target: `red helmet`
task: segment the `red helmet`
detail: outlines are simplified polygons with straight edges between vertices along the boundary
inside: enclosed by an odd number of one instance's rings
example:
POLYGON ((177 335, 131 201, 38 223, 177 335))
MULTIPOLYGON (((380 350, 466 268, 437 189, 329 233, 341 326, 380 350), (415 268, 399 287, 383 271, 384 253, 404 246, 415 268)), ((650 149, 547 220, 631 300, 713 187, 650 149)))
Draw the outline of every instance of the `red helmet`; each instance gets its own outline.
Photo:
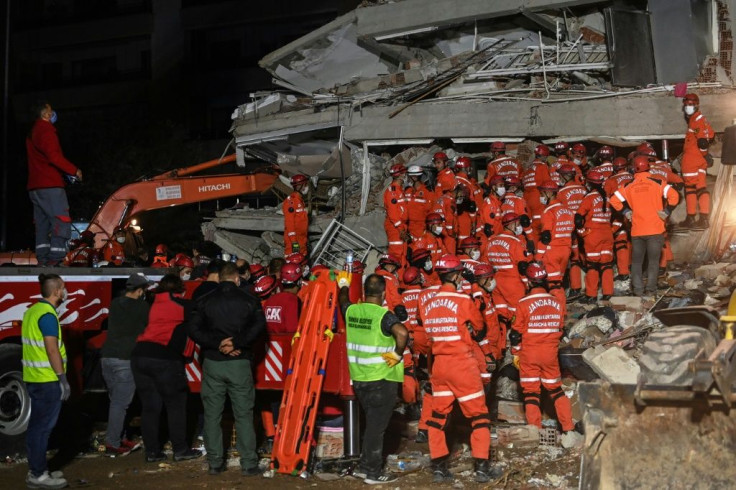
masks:
POLYGON ((292 263, 287 263, 282 266, 281 271, 281 275, 282 283, 287 284, 291 284, 296 283, 302 278, 303 271, 300 265, 292 263))
POLYGON ((637 153, 641 155, 652 156, 650 157, 655 157, 657 156, 656 152, 650 143, 646 142, 639 144, 636 150, 637 153))
POLYGON ((443 152, 438 152, 433 155, 433 161, 436 160, 442 160, 447 161, 448 159, 447 154, 443 152))
POLYGON ((88 229, 85 229, 80 235, 80 240, 93 242, 94 240, 95 234, 88 229))
POLYGON ((490 150, 493 152, 504 152, 506 148, 506 146, 504 142, 498 141, 494 141, 490 146, 490 150))
POLYGON ((495 175, 490 181, 490 183, 493 187, 493 185, 505 184, 505 182, 503 176, 499 175, 495 175))
POLYGON ((556 191, 558 190, 558 186, 555 182, 551 180, 546 180, 536 187, 540 191, 556 191))
POLYGON ((278 285, 277 281, 275 277, 271 275, 266 275, 261 277, 256 281, 254 286, 254 290, 257 296, 262 299, 266 299, 269 295, 275 291, 278 285))
POLYGON ((510 213, 506 213, 502 218, 502 224, 505 225, 511 223, 520 219, 520 216, 515 213, 511 212, 510 213))
POLYGON ((456 162, 455 163, 455 168, 458 169, 467 170, 471 168, 472 167, 472 163, 470 158, 465 156, 458 158, 456 162))
POLYGON ((412 251, 412 256, 411 263, 413 264, 418 262, 423 261, 431 257, 431 251, 425 248, 419 248, 412 251))
POLYGON ((481 243, 479 238, 472 236, 464 238, 460 242, 459 247, 460 249, 480 247, 481 243))
POLYGON ((613 148, 607 145, 603 145, 605 146, 600 147, 597 153, 599 158, 608 160, 613 158, 614 154, 614 152, 613 148))
POLYGON ((599 170, 595 169, 592 169, 587 172, 586 176, 586 180, 592 183, 597 184, 602 184, 605 180, 604 176, 599 170))
POLYGON ((626 158, 622 157, 616 157, 613 161, 612 163, 614 170, 619 171, 623 170, 627 168, 628 168, 628 162, 626 158))
POLYGON ((290 181, 293 188, 295 188, 298 186, 304 185, 308 183, 309 182, 309 178, 305 175, 301 174, 297 174, 293 176, 292 176, 290 181))
POLYGON ((305 266, 308 263, 307 258, 305 255, 298 252, 294 252, 285 257, 286 263, 295 264, 301 267, 305 266))
POLYGON ((550 155, 550 151, 548 146, 540 144, 535 147, 535 156, 540 157, 547 157, 550 155))
POLYGON ((560 154, 564 153, 568 151, 569 147, 568 143, 564 141, 560 141, 556 143, 555 143, 554 147, 555 153, 560 154))
POLYGON ((352 263, 352 272, 355 273, 363 273, 365 269, 365 264, 356 258, 352 263))
POLYGON ((476 278, 482 278, 489 277, 493 276, 493 269, 491 265, 485 263, 481 263, 474 266, 474 274, 476 278))
POLYGON ((120 266, 124 264, 125 258, 123 255, 113 255, 112 258, 111 262, 117 266, 120 266))
POLYGON ((557 157, 557 162, 558 166, 561 166, 567 164, 571 164, 570 160, 566 154, 562 154, 557 157))
POLYGON ((575 143, 572 147, 572 153, 578 153, 585 154, 587 150, 586 149, 585 145, 581 143, 575 143))
POLYGON ((170 262, 170 266, 175 267, 188 267, 193 268, 194 266, 193 260, 184 253, 178 253, 170 262))
POLYGON ((646 172, 650 170, 650 160, 648 156, 641 155, 635 157, 633 161, 633 166, 635 174, 641 172, 646 172))
POLYGON ((518 177, 512 176, 508 176, 506 177, 505 178, 505 183, 507 187, 515 186, 516 187, 520 187, 522 183, 520 179, 518 177))
POLYGON ((404 271, 403 276, 403 283, 412 285, 415 284, 419 284, 421 276, 420 270, 417 267, 411 266, 404 271))
POLYGON ((401 266, 401 261, 397 258, 394 256, 390 254, 385 254, 380 257, 379 262, 379 266, 392 265, 399 267, 401 266))
POLYGON ((699 106, 699 98, 698 94, 690 93, 685 95, 683 99, 683 104, 687 104, 699 106))
POLYGON ((400 164, 395 164, 390 167, 390 171, 389 172, 392 177, 396 177, 404 174, 408 171, 407 170, 405 166, 400 164))
POLYGON ((155 255, 165 255, 168 253, 168 249, 167 245, 163 244, 158 244, 155 249, 155 255))
POLYGON ((564 164, 556 171, 561 175, 569 176, 573 176, 577 173, 574 166, 569 164, 564 164))
POLYGON ((437 224, 445 222, 441 214, 432 212, 434 213, 428 213, 425 219, 425 224, 437 224))
POLYGON ((531 262, 528 266, 526 272, 526 276, 529 280, 534 281, 542 281, 547 278, 547 273, 544 267, 541 263, 537 262, 531 262))
POLYGON ((444 254, 440 259, 436 261, 434 269, 439 273, 444 273, 460 271, 464 269, 463 263, 454 255, 450 254, 444 254))
POLYGON ((265 276, 267 274, 267 270, 260 264, 254 263, 255 264, 250 264, 249 269, 251 275, 254 279, 258 279, 265 276))
POLYGON ((73 250, 79 247, 81 243, 81 240, 79 239, 70 239, 68 243, 70 251, 71 250, 73 250))

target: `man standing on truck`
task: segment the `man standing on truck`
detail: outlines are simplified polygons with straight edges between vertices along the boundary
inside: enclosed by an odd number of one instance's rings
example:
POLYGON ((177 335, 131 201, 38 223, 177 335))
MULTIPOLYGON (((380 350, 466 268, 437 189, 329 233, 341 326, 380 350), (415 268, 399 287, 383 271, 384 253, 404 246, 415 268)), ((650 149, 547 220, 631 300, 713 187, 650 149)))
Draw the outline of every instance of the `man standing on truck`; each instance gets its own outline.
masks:
POLYGON ((30 488, 46 488, 53 489, 67 487, 67 481, 62 477, 48 472, 46 453, 50 434, 56 424, 61 408, 62 402, 70 397, 70 387, 66 375, 67 358, 60 325, 56 309, 66 300, 67 294, 64 282, 57 274, 40 274, 39 279, 42 299, 30 307, 23 316, 21 337, 22 341, 22 361, 23 377, 31 402, 31 412, 26 436, 29 470, 25 481, 30 488))
POLYGON ((71 175, 82 181, 82 171, 64 157, 54 125, 57 120, 57 115, 48 102, 42 101, 34 107, 35 122, 26 140, 28 163, 28 188, 30 200, 33 204, 36 240, 35 251, 39 266, 54 266, 63 261, 67 252, 67 243, 71 236, 71 221, 66 193, 64 175, 71 175))

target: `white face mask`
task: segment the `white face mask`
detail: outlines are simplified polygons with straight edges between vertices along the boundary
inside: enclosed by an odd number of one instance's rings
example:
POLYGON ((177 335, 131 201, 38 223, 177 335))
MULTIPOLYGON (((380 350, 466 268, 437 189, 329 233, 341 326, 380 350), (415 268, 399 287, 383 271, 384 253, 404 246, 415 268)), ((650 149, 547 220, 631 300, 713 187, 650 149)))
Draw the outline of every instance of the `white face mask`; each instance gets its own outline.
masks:
POLYGON ((514 229, 515 236, 516 235, 521 235, 523 232, 523 227, 520 225, 516 225, 514 229))
POLYGON ((695 106, 690 105, 686 105, 685 107, 684 105, 684 111, 687 115, 691 115, 695 113, 696 109, 695 106))
POLYGON ((182 280, 185 281, 189 280, 191 276, 191 274, 186 273, 188 274, 183 274, 181 277, 182 280))
POLYGON ((506 191, 505 187, 499 187, 495 190, 496 193, 499 197, 503 197, 505 195, 506 191))
POLYGON ((573 161, 576 165, 580 165, 581 163, 581 159, 579 158, 574 158, 573 161))
POLYGON ((442 234, 444 228, 442 227, 444 226, 436 226, 432 227, 432 233, 438 236, 442 234))
POLYGON ((492 292, 496 287, 496 281, 494 277, 487 285, 485 289, 489 292, 492 292))
POLYGON ((547 204, 549 200, 547 196, 542 195, 541 197, 540 195, 540 203, 545 205, 547 204))
POLYGON ((459 205, 463 203, 464 199, 462 198, 456 198, 455 203, 456 201, 456 205, 459 205))
POLYGON ((65 302, 68 298, 68 293, 66 288, 64 287, 62 290, 61 294, 61 298, 60 298, 62 303, 65 302))
POLYGON ((300 190, 299 192, 303 195, 307 195, 309 190, 308 186, 303 186, 300 190))
POLYGON ((432 269, 432 264, 429 260, 424 263, 423 268, 426 272, 430 272, 432 269))
POLYGON ((125 237, 123 236, 116 238, 116 241, 121 244, 125 243, 125 237))
POLYGON ((480 257, 480 251, 476 250, 472 250, 469 255, 472 260, 478 260, 480 257))
POLYGON ((306 264, 303 268, 303 273, 302 275, 304 279, 309 278, 310 272, 310 267, 307 265, 306 264))

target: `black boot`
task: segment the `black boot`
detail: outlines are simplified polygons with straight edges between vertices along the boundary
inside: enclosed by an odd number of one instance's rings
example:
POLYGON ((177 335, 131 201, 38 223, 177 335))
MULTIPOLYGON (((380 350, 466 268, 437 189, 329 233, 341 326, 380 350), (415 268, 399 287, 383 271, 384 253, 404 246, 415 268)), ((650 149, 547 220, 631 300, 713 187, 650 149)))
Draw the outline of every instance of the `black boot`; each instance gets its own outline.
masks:
POLYGON ((495 480, 499 478, 503 475, 504 471, 497 466, 492 466, 489 459, 481 459, 475 458, 475 481, 479 483, 486 483, 492 480, 495 480))
POLYGON ((448 457, 447 456, 441 458, 437 458, 431 461, 431 466, 433 474, 433 483, 439 483, 451 482, 455 479, 450 471, 449 472, 448 457))
POLYGON ((629 280, 630 276, 627 274, 618 274, 614 279, 614 280, 619 281, 624 281, 629 280))
POLYGON ((427 443, 428 441, 428 433, 427 429, 419 429, 415 438, 415 442, 418 443, 427 443))
POLYGON ((581 289, 569 289, 567 296, 567 300, 571 302, 575 301, 581 298, 582 297, 582 293, 581 289))
POLYGON ((701 213, 699 219, 695 224, 694 227, 696 228, 700 228, 705 229, 709 228, 709 216, 710 215, 701 213))
POLYGON ((608 301, 610 300, 612 296, 610 295, 604 295, 601 297, 601 301, 608 301))
POLYGON ((696 221, 695 219, 695 215, 689 215, 688 213, 685 220, 679 223, 678 227, 683 228, 690 228, 694 226, 696 221))

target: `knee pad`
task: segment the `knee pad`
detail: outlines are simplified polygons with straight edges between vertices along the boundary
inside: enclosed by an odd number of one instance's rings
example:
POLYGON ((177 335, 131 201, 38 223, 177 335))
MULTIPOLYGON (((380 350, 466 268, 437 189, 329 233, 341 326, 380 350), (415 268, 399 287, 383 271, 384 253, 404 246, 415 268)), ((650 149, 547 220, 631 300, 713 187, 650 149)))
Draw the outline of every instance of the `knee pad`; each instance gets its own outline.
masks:
POLYGON ((448 414, 445 414, 434 411, 432 411, 430 418, 431 419, 426 422, 426 426, 434 428, 438 430, 444 431, 445 427, 446 427, 448 414))
POLYGON ((559 398, 563 396, 565 396, 563 391, 561 387, 557 387, 549 391, 550 396, 553 402, 554 402, 559 398))
POLYGON ((562 282, 560 281, 548 281, 548 284, 550 291, 554 289, 562 289, 562 282))
POLYGON ((697 190, 695 185, 685 185, 685 192, 684 190, 685 195, 693 194, 697 194, 697 190))
POLYGON ((540 406, 540 402, 541 394, 538 392, 534 392, 532 393, 524 393, 523 395, 524 403, 527 404, 534 405, 538 407, 540 406))
POLYGON ((600 264, 600 271, 603 272, 603 271, 613 269, 613 263, 611 262, 606 262, 608 263, 604 263, 600 264))
POLYGON ((704 195, 710 196, 710 194, 707 188, 700 188, 702 189, 697 189, 695 193, 698 198, 704 195))
POLYGON ((472 430, 475 430, 483 428, 490 428, 490 418, 488 413, 484 413, 471 418, 471 424, 472 430))

